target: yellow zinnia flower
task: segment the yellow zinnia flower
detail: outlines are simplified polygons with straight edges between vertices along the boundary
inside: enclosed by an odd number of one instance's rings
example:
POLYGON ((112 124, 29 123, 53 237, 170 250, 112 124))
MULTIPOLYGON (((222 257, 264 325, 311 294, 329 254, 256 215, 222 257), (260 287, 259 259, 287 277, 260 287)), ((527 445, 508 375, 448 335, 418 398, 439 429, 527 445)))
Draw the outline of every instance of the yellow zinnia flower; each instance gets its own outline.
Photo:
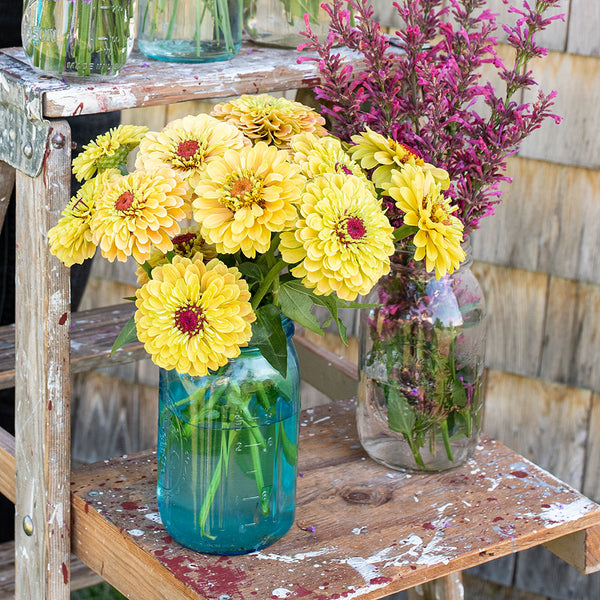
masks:
POLYGON ((148 132, 148 128, 144 126, 126 125, 119 125, 118 127, 110 129, 107 133, 100 135, 93 141, 83 147, 84 151, 79 154, 72 162, 74 175, 78 181, 88 180, 95 175, 96 171, 101 172, 106 169, 119 168, 127 163, 128 155, 140 142, 144 135, 148 132))
POLYGON ((95 179, 85 182, 68 204, 62 213, 62 217, 56 225, 48 231, 48 235, 52 253, 68 267, 77 264, 82 264, 84 260, 93 257, 97 246, 93 243, 90 224, 95 208, 94 194, 97 183, 95 179))
MULTIPOLYGON (((199 226, 195 225, 190 227, 182 229, 172 240, 173 247, 172 251, 177 255, 186 257, 192 260, 198 254, 202 254, 204 262, 206 262, 216 257, 217 253, 215 247, 207 243, 201 235, 199 226)), ((150 257, 147 262, 151 269, 157 266, 170 262, 165 253, 153 247, 150 257)), ((145 284, 149 279, 148 274, 142 266, 138 266, 136 270, 137 281, 139 285, 145 284)))
POLYGON ((228 149, 240 149, 250 143, 238 129, 228 123, 224 123, 206 114, 201 114, 196 116, 190 115, 170 122, 159 132, 149 132, 142 141, 136 160, 136 168, 142 168, 147 171, 151 171, 162 166, 167 166, 175 170, 187 184, 188 193, 186 200, 191 200, 192 193, 206 167, 211 161, 221 158, 228 149))
POLYGON ((302 104, 282 97, 278 98, 265 94, 258 95, 243 95, 236 99, 216 105, 211 114, 217 118, 233 124, 254 142, 261 140, 282 148, 288 148, 291 137, 296 134, 303 132, 309 132, 319 136, 327 135, 327 131, 323 127, 326 120, 309 107, 302 104))
POLYGON ((170 237, 176 235, 180 229, 178 222, 186 216, 183 208, 185 192, 185 185, 173 170, 163 167, 151 173, 139 170, 125 176, 111 174, 105 178, 101 196, 96 201, 96 211, 92 219, 91 225, 94 243, 100 245, 103 256, 112 262, 116 259, 125 262, 128 256, 133 256, 138 263, 144 263, 150 256, 153 245, 163 252, 171 251, 172 245, 170 237))
POLYGON ((135 318, 138 337, 156 365, 194 376, 202 376, 226 364, 228 359, 237 357, 240 353, 240 346, 245 346, 252 336, 251 324, 256 318, 251 308, 249 287, 237 268, 229 268, 217 258, 204 264, 200 255, 194 260, 175 255, 173 262, 156 267, 152 273, 152 279, 136 291, 136 310, 135 318))
POLYGON ((390 185, 392 170, 402 170, 404 165, 420 166, 425 170, 431 171, 434 178, 444 191, 449 188, 450 182, 448 173, 444 170, 424 162, 417 152, 408 146, 377 133, 367 127, 365 132, 351 137, 356 146, 351 146, 348 151, 354 160, 360 163, 363 169, 369 170, 374 169, 372 180, 377 187, 385 189, 390 185))
POLYGON ((255 146, 236 151, 227 151, 223 158, 210 163, 207 167, 205 176, 195 189, 197 197, 193 202, 194 219, 200 224, 203 237, 209 242, 215 244, 218 252, 233 253, 241 250, 245 256, 253 258, 257 253, 265 253, 270 245, 272 232, 279 232, 294 225, 297 218, 297 210, 295 204, 299 199, 306 180, 299 173, 299 167, 290 163, 288 153, 259 141, 255 146))
POLYGON ((389 272, 389 257, 394 253, 393 230, 381 208, 379 200, 368 186, 357 176, 322 175, 308 184, 300 205, 301 217, 297 223, 295 231, 282 233, 280 249, 283 259, 291 265, 299 263, 290 270, 295 277, 302 278, 303 284, 317 294, 326 295, 336 292, 341 299, 353 300, 360 294, 367 294, 379 278, 389 272))
POLYGON ((413 242, 416 247, 415 260, 426 259, 426 271, 435 270, 436 278, 440 278, 447 273, 452 273, 466 257, 461 246, 464 224, 452 213, 457 210, 457 206, 452 207, 449 200, 444 197, 431 172, 417 166, 405 165, 404 169, 393 173, 390 187, 387 192, 395 201, 398 208, 406 213, 403 220, 406 225, 418 226, 419 231, 414 235, 413 242))
POLYGON ((357 162, 356 162, 345 152, 339 139, 332 136, 319 137, 311 133, 301 133, 292 137, 290 143, 293 162, 301 166, 302 172, 308 179, 312 179, 320 175, 337 173, 356 176, 370 183, 365 173, 357 162))

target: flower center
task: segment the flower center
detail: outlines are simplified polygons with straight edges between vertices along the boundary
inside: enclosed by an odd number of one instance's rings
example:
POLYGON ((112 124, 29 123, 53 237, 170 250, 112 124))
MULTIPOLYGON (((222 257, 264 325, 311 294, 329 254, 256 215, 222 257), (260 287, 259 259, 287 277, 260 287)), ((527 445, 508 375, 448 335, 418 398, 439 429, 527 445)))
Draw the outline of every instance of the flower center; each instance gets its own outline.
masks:
POLYGON ((335 168, 336 172, 340 172, 340 171, 347 175, 352 175, 353 173, 351 169, 345 165, 344 164, 336 163, 335 168))
POLYGON ((251 172, 242 171, 229 176, 224 186, 224 192, 222 198, 222 203, 234 213, 244 207, 254 204, 264 207, 264 201, 262 197, 262 179, 251 172))
POLYGON ((336 231, 339 239, 343 244, 348 245, 354 242, 360 241, 366 234, 366 228, 362 219, 355 216, 353 217, 348 217, 341 220, 338 224, 336 231))
POLYGON ((410 161, 411 157, 415 162, 416 164, 422 166, 425 164, 424 161, 418 153, 413 149, 405 144, 396 141, 397 149, 400 151, 399 154, 400 161, 404 164, 410 161))
POLYGON ((206 321, 202 310, 199 306, 191 305, 187 305, 178 309, 175 314, 175 325, 182 333, 186 334, 190 337, 192 337, 199 333, 203 328, 206 321))
POLYGON ((186 254, 190 245, 192 245, 196 238, 196 234, 192 233, 187 233, 176 236, 172 241, 174 246, 174 250, 177 254, 181 255, 186 254))
POLYGON ((439 203, 434 203, 431 213, 431 217, 430 217, 433 222, 440 223, 447 226, 451 224, 449 216, 443 204, 439 203))
POLYGON ((122 212, 126 211, 131 208, 135 198, 134 194, 129 190, 122 193, 117 199, 115 203, 115 209, 122 212))
POLYGON ((195 155, 199 148, 199 143, 194 140, 186 140, 179 143, 177 153, 180 158, 184 160, 189 160, 195 155))

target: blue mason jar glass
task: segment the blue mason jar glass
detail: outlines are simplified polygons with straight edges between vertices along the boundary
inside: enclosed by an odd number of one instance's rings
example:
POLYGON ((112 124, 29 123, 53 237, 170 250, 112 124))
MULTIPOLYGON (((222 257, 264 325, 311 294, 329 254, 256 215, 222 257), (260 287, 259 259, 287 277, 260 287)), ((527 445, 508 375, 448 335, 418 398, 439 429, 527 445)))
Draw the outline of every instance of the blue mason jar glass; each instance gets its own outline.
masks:
POLYGON ((161 369, 159 395, 158 472, 157 496, 160 515, 166 529, 175 541, 194 550, 206 553, 228 555, 247 553, 265 547, 282 537, 293 524, 295 512, 300 400, 300 380, 298 360, 292 339, 294 328, 293 322, 284 317, 283 325, 287 338, 287 374, 285 378, 267 362, 256 347, 242 348, 239 356, 217 371, 204 377, 193 377, 161 369))

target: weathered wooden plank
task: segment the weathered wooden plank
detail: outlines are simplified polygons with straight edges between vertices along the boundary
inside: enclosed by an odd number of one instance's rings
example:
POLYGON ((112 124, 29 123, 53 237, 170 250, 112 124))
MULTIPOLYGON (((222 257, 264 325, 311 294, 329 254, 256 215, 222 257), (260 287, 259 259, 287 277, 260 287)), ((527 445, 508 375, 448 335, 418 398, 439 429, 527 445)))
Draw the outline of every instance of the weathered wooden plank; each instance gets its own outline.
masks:
MULTIPOLYGON (((519 156, 545 160, 552 162, 595 169, 600 168, 600 137, 596 134, 600 126, 600 112, 597 108, 600 91, 600 80, 596 75, 600 65, 600 58, 551 52, 545 58, 532 64, 536 80, 544 91, 559 90, 553 111, 565 118, 559 126, 552 121, 545 122, 540 129, 524 141, 519 156)), ((536 97, 532 91, 525 95, 526 101, 535 101, 536 97)))
MULTIPOLYGON (((281 91, 314 85, 318 81, 317 66, 311 62, 297 63, 298 53, 294 50, 261 47, 250 43, 245 43, 237 56, 230 60, 216 63, 186 64, 155 61, 134 52, 116 80, 104 82, 94 82, 94 86, 89 86, 87 82, 66 84, 56 80, 41 83, 27 63, 24 53, 20 48, 5 49, 0 56, 0 69, 25 81, 47 89, 44 98, 44 114, 48 117, 61 117, 112 111, 143 106, 161 105, 191 100, 218 98, 265 91, 281 91)), ((351 57, 350 53, 342 49, 341 53, 351 57)))
POLYGON ((508 373, 490 370, 487 375, 484 426, 485 433, 507 445, 577 489, 582 489, 587 436, 587 423, 592 395, 590 391, 514 375, 508 373))
POLYGON ((571 54, 576 54, 600 56, 600 40, 598 36, 598 31, 600 28, 600 4, 597 2, 591 2, 588 0, 570 0, 569 29, 567 52, 571 54))
POLYGON ((600 328, 600 286, 555 277, 551 277, 546 312, 546 321, 544 339, 540 355, 540 374, 542 378, 593 390, 600 391, 600 361, 598 361, 598 332, 600 328))
MULTIPOLYGON (((6 542, 0 546, 0 598, 7 600, 14 598, 15 591, 14 580, 15 565, 14 561, 15 549, 14 542, 6 542)), ((82 589, 99 583, 103 580, 73 555, 71 557, 71 578, 70 587, 71 591, 82 589)))
POLYGON ((586 456, 586 468, 582 490, 588 496, 596 500, 600 500, 600 394, 594 394, 592 398, 592 403, 588 425, 589 431, 586 456))
POLYGON ((505 186, 506 190, 494 216, 482 220, 480 229, 472 235, 473 252, 475 259, 600 284, 600 171, 560 165, 534 160, 515 158, 509 161, 507 174, 514 178, 512 184, 505 186))
POLYGON ((595 527, 584 531, 580 531, 544 544, 546 548, 585 575, 600 571, 600 527, 595 527))
POLYGON ((478 262, 473 264, 473 270, 481 285, 485 295, 488 314, 486 353, 486 364, 491 368, 528 376, 537 376, 539 370, 540 350, 542 346, 548 275, 478 262))
POLYGON ((87 373, 75 376, 72 394, 72 459, 80 463, 90 463, 120 455, 134 453, 157 444, 156 425, 149 427, 152 414, 154 424, 157 420, 158 392, 156 388, 150 389, 101 373, 87 373), (150 401, 153 396, 154 402, 150 401))
POLYGON ((475 456, 464 467, 445 473, 420 476, 391 471, 366 459, 356 437, 353 402, 340 402, 303 412, 302 418, 297 522, 316 527, 314 533, 298 526, 268 549, 249 555, 222 558, 195 553, 172 543, 157 520, 155 453, 147 453, 88 466, 74 474, 72 491, 74 548, 78 556, 124 593, 147 600, 212 597, 227 594, 233 600, 270 597, 277 589, 316 599, 345 593, 371 600, 450 574, 459 570, 600 523, 600 508, 546 472, 496 442, 484 439, 475 456), (186 592, 177 586, 176 579, 186 582, 186 592))
POLYGON ((15 487, 15 440, 12 435, 2 428, 0 428, 0 492, 6 497, 14 503, 16 498, 15 487))
MULTIPOLYGON (((135 342, 122 347, 111 355, 111 349, 119 333, 136 309, 133 303, 124 304, 75 313, 71 329, 71 372, 80 372, 96 368, 105 367, 142 358, 147 356, 141 343, 135 342)), ((13 325, 0 327, 0 347, 2 351, 0 358, 0 390, 14 385, 15 377, 14 369, 15 365, 14 342, 15 329, 13 325)), ((27 362, 19 362, 25 359, 18 359, 18 363, 26 366, 27 362)))
POLYGON ((408 600, 463 600, 465 598, 461 572, 457 572, 440 579, 416 587, 408 591, 408 600))
POLYGON ((57 222, 70 186, 70 128, 65 121, 53 122, 50 134, 58 143, 48 144, 47 153, 40 175, 33 180, 17 172, 16 239, 16 363, 19 367, 15 374, 16 486, 16 599, 69 600, 69 537, 63 534, 70 524, 69 478, 70 470, 69 436, 70 432, 69 407, 70 387, 68 363, 70 318, 69 313, 70 294, 67 269, 50 253, 47 238, 47 230, 57 222))
POLYGON ((3 161, 0 161, 0 231, 2 228, 6 212, 14 186, 15 178, 15 169, 3 161))
POLYGON ((549 600, 546 595, 542 596, 515 589, 509 586, 500 585, 486 581, 482 578, 464 574, 463 579, 463 583, 465 590, 465 595, 468 600, 549 600))

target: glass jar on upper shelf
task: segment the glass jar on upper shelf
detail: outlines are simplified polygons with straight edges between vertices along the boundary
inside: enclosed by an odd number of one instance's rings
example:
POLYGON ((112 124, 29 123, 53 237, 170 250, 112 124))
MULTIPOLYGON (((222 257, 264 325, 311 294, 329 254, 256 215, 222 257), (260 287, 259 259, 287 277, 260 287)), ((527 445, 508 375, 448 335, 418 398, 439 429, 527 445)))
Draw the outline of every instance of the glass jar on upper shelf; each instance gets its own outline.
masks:
POLYGON ((321 39, 325 37, 329 29, 329 15, 321 8, 322 0, 307 0, 306 2, 298 0, 244 0, 244 28, 251 40, 259 44, 264 45, 288 48, 297 48, 299 44, 308 40, 300 33, 306 29, 305 20, 305 14, 308 14, 311 29, 321 39))
POLYGON ((42 72, 62 77, 84 77, 100 79, 117 75, 125 64, 132 49, 135 36, 135 24, 137 0, 104 0, 100 3, 87 0, 25 0, 21 28, 23 49, 32 66, 42 72))
POLYGON ((483 409, 483 384, 486 324, 483 292, 471 269, 472 260, 469 240, 462 244, 467 258, 457 270, 438 279, 425 269, 424 261, 414 261, 414 248, 400 249, 392 259, 391 272, 380 280, 368 300, 374 307, 361 312, 357 425, 361 445, 373 459, 389 467, 417 472, 446 470, 463 464, 473 453, 480 435, 483 409))
POLYGON ((151 58, 165 61, 195 63, 219 61, 229 59, 235 56, 241 47, 242 25, 242 0, 139 0, 138 34, 137 38, 140 51, 151 58))

